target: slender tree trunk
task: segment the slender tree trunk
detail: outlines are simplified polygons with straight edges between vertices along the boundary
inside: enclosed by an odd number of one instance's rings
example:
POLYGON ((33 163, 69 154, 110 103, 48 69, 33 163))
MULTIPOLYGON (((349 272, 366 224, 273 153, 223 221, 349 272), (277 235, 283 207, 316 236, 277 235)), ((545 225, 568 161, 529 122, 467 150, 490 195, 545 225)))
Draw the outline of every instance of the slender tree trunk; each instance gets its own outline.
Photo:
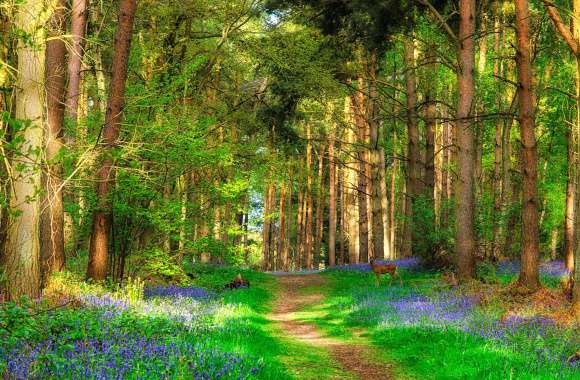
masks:
POLYGON ((271 248, 272 228, 272 218, 273 200, 275 193, 275 185, 271 182, 267 187, 265 195, 264 204, 264 213, 263 217, 264 221, 263 223, 262 238, 263 244, 262 248, 263 254, 263 266, 264 270, 270 270, 271 268, 272 253, 270 249, 271 248))
MULTIPOLYGON (((346 222, 348 241, 349 264, 359 263, 359 232, 357 194, 358 187, 357 182, 358 172, 356 163, 352 162, 356 155, 352 150, 346 150, 346 163, 343 172, 344 176, 343 185, 345 201, 344 210, 346 222)), ((356 131, 357 127, 356 122, 353 122, 354 116, 356 112, 356 103, 353 96, 345 98, 345 117, 348 122, 347 136, 346 139, 348 146, 351 147, 356 144, 356 131)))
MULTIPOLYGON (((163 233, 163 248, 164 252, 169 253, 171 250, 171 233, 170 231, 163 233)), ((164 205, 166 205, 166 207, 169 207, 170 198, 171 194, 171 186, 168 182, 164 185, 163 192, 163 197, 164 205)))
POLYGON ((318 270, 321 257, 321 253, 323 226, 324 202, 322 187, 323 187, 323 174, 324 153, 325 149, 324 144, 320 144, 318 156, 318 173, 317 178, 316 201, 316 212, 314 249, 314 268, 318 270))
POLYGON ((84 52, 83 48, 87 17, 87 0, 72 0, 71 23, 71 43, 69 53, 68 70, 68 83, 66 97, 66 108, 67 114, 73 122, 77 122, 78 102, 80 91, 82 61, 84 52))
POLYGON ((283 257, 283 261, 284 265, 281 269, 285 271, 288 271, 290 267, 290 242, 292 230, 292 223, 291 219, 292 211, 292 184, 291 173, 289 178, 287 187, 286 222, 286 232, 284 242, 283 257))
POLYGON ((41 188, 41 158, 39 153, 42 149, 43 137, 44 81, 45 47, 44 25, 45 21, 42 17, 44 9, 44 0, 29 0, 20 3, 15 17, 15 28, 26 34, 28 41, 19 38, 17 49, 18 65, 18 74, 16 86, 16 104, 15 117, 20 120, 26 120, 31 123, 14 134, 14 141, 22 140, 18 150, 26 157, 14 157, 21 162, 12 164, 14 169, 10 197, 10 207, 16 216, 10 218, 7 232, 3 262, 6 278, 6 287, 9 299, 15 300, 24 295, 34 299, 40 295, 40 258, 39 229, 40 207, 39 192, 41 188))
POLYGON ((567 136, 567 148, 568 170, 568 177, 566 183, 565 219, 564 222, 564 259, 566 267, 569 271, 574 271, 574 252, 576 247, 575 240, 575 212, 576 202, 575 198, 576 192, 576 182, 577 178, 576 173, 577 169, 576 166, 575 149, 576 131, 568 131, 567 136))
POLYGON ((102 280, 107 276, 108 244, 110 225, 110 213, 111 207, 109 199, 110 193, 114 185, 115 175, 112 154, 117 144, 117 140, 120 133, 121 120, 124 103, 125 84, 127 76, 131 39, 136 9, 136 0, 121 0, 118 19, 118 28, 116 33, 112 67, 112 74, 104 126, 102 134, 103 138, 101 145, 103 152, 101 164, 97 176, 97 209, 94 213, 93 220, 87 277, 96 280, 102 280))
POLYGON ((278 257, 279 261, 278 268, 282 269, 287 267, 287 261, 285 248, 286 234, 286 230, 285 226, 286 220, 285 206, 286 202, 286 182, 282 181, 280 192, 279 207, 279 234, 277 243, 278 257))
MULTIPOLYGON (((396 252, 396 233, 398 229, 396 224, 395 213, 397 201, 396 192, 396 184, 398 165, 398 161, 396 158, 393 162, 391 170, 390 187, 389 221, 390 229, 390 249, 392 257, 395 258, 397 257, 396 252)), ((394 146, 396 146, 396 134, 393 137, 394 146)))
MULTIPOLYGON (((424 161, 425 159, 424 186, 423 193, 427 202, 427 206, 431 214, 430 220, 426 222, 427 229, 424 231, 427 236, 433 236, 436 228, 435 199, 435 138, 437 111, 432 85, 428 83, 425 98, 426 107, 425 112, 425 120, 426 140, 424 161)), ((425 246, 426 252, 429 256, 433 256, 435 248, 433 239, 428 238, 424 240, 430 245, 425 246)), ((435 68, 430 64, 429 70, 433 72, 435 68)))
POLYGON ((345 232, 347 228, 346 218, 345 211, 346 197, 345 195, 343 167, 337 165, 337 179, 339 206, 338 208, 340 217, 339 221, 338 232, 339 249, 337 261, 340 266, 346 263, 345 248, 345 232))
MULTIPOLYGON (((502 153, 502 126, 501 121, 498 117, 495 121, 494 152, 493 193, 493 211, 492 256, 498 258, 500 254, 499 250, 501 240, 500 227, 502 211, 501 175, 502 153)), ((502 34, 500 30, 500 19, 498 15, 495 20, 493 28, 497 31, 495 35, 494 46, 496 56, 501 55, 502 43, 502 34)), ((502 68, 500 60, 496 59, 494 62, 493 73, 497 77, 502 74, 502 68)), ((498 113, 501 108, 501 86, 496 96, 496 107, 498 113)))
POLYGON ((178 186, 177 186, 180 197, 181 207, 181 211, 180 230, 178 250, 179 250, 180 254, 183 254, 185 250, 187 239, 187 230, 186 226, 188 210, 188 193, 189 191, 187 178, 185 174, 178 177, 178 186))
POLYGON ((523 189, 522 198, 522 240, 521 269, 519 281, 521 285, 533 290, 540 287, 538 266, 539 244, 538 212, 537 207, 537 150, 535 134, 535 120, 532 84, 532 72, 529 41, 529 13, 527 0, 515 0, 516 28, 517 49, 516 62, 518 67, 519 97, 519 115, 522 150, 523 189))
POLYGON ((60 158, 60 152, 63 146, 62 133, 64 114, 63 102, 64 98, 65 72, 65 61, 66 49, 62 37, 65 33, 64 25, 66 10, 64 1, 60 0, 54 3, 54 9, 48 24, 48 34, 49 38, 46 44, 46 86, 47 120, 45 135, 46 147, 47 172, 44 176, 46 194, 42 204, 40 227, 40 245, 43 281, 45 281, 51 273, 62 270, 65 265, 63 194, 62 189, 63 184, 62 179, 63 170, 60 158))
POLYGON ((369 109, 367 118, 369 122, 370 135, 371 175, 371 181, 372 197, 371 195, 373 257, 377 259, 383 259, 385 255, 385 229, 383 207, 384 172, 384 155, 382 147, 379 146, 379 118, 377 99, 378 95, 377 90, 377 53, 374 49, 371 53, 371 59, 369 63, 369 72, 370 80, 368 106, 369 109))
POLYGON ((361 76, 358 80, 358 90, 355 94, 353 100, 355 123, 357 127, 358 137, 358 160, 359 164, 358 181, 358 193, 359 237, 359 260, 362 262, 368 262, 369 246, 368 233, 369 235, 367 195, 367 178, 366 171, 367 151, 366 147, 367 141, 364 110, 364 81, 361 76))
POLYGON ((449 117, 447 107, 444 107, 442 111, 443 124, 442 127, 442 157, 441 180, 442 184, 441 201, 441 215, 440 224, 442 229, 447 228, 448 224, 449 205, 450 193, 450 176, 449 172, 451 163, 450 160, 451 155, 450 152, 452 142, 450 136, 450 124, 448 118, 449 117))
POLYGON ((379 179, 380 189, 381 211, 383 232, 383 247, 382 258, 393 259, 391 248, 390 241, 390 229, 388 211, 388 198, 386 178, 386 172, 385 151, 382 146, 379 150, 379 179))
MULTIPOLYGON (((574 217, 576 229, 580 226, 580 171, 577 167, 580 159, 580 0, 573 0, 573 34, 576 45, 576 55, 575 53, 576 62, 576 121, 573 132, 574 137, 573 144, 576 150, 576 155, 572 163, 576 170, 572 174, 575 178, 575 183, 576 187, 574 217)), ((580 318, 580 239, 577 231, 574 231, 571 241, 575 244, 574 260, 573 264, 568 252, 566 252, 566 266, 574 275, 573 300, 572 311, 578 321, 580 318)))
POLYGON ((418 185, 419 153, 419 145, 418 147, 419 134, 417 118, 417 101, 416 86, 415 63, 415 51, 413 37, 406 37, 404 41, 404 55, 406 70, 406 76, 405 74, 407 97, 406 103, 407 109, 407 132, 408 136, 407 155, 407 174, 405 204, 405 226, 403 239, 402 256, 407 257, 412 255, 414 232, 414 224, 413 205, 418 185))
POLYGON ((457 122, 456 126, 458 157, 458 175, 456 195, 456 250, 458 269, 458 276, 463 280, 472 279, 475 274, 474 252, 475 248, 474 214, 474 133, 471 118, 475 88, 473 75, 474 65, 475 4, 475 0, 460 0, 459 7, 460 20, 459 25, 459 68, 457 79, 459 98, 457 108, 457 122))
POLYGON ((297 268, 302 268, 302 263, 301 258, 303 257, 304 247, 303 232, 304 234, 304 221, 303 214, 304 202, 304 198, 303 191, 300 189, 298 193, 297 202, 297 222, 296 245, 296 262, 295 264, 297 268))
POLYGON ((306 269, 312 269, 313 259, 314 230, 313 221, 313 202, 312 189, 313 185, 312 170, 312 142, 311 127, 308 123, 306 127, 307 147, 306 157, 307 185, 305 199, 305 256, 303 261, 305 265, 306 269))
POLYGON ((336 167, 334 158, 335 131, 333 127, 328 134, 328 160, 329 182, 329 218, 328 241, 329 266, 331 267, 336 265, 336 232, 337 226, 336 195, 336 167))

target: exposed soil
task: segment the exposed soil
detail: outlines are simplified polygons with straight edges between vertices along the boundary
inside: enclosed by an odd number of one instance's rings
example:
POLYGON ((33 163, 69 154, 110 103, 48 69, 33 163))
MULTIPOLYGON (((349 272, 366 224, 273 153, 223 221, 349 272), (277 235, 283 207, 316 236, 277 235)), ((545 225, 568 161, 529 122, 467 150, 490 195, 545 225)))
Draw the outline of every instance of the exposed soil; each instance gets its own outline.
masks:
MULTIPOLYGON (((325 280, 322 276, 315 274, 308 275, 291 275, 278 277, 281 288, 278 299, 270 316, 271 320, 276 321, 287 335, 304 343, 321 348, 327 349, 343 370, 351 373, 356 377, 362 379, 392 379, 391 368, 386 364, 376 361, 372 361, 373 351, 369 346, 357 343, 346 343, 324 335, 314 324, 300 320, 293 314, 308 305, 316 304, 322 301, 323 297, 321 293, 301 292, 300 290, 306 287, 322 286, 325 280)), ((320 363, 321 367, 329 363, 320 363)))

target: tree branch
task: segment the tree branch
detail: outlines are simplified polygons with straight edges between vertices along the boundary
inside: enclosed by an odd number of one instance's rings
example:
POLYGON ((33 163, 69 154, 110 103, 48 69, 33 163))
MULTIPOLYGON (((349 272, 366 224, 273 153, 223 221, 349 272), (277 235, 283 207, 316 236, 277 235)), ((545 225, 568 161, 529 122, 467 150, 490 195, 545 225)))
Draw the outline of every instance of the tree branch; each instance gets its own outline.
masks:
POLYGON ((439 22, 452 39, 455 43, 459 42, 457 37, 449 25, 446 21, 433 5, 428 1, 430 0, 417 0, 419 3, 429 8, 430 11, 433 15, 439 22))
POLYGON ((548 14, 554 25, 564 40, 571 50, 574 55, 578 55, 578 46, 572 35, 570 31, 564 23, 561 18, 558 11, 555 6, 551 1, 547 0, 542 0, 547 10, 548 14))

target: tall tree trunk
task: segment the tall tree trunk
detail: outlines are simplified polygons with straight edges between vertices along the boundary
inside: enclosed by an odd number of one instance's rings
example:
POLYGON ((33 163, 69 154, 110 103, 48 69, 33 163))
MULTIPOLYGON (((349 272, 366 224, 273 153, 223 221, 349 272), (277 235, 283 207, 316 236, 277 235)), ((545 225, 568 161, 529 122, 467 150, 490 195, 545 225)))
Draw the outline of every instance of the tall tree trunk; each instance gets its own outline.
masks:
POLYGON ((62 37, 65 33, 64 25, 66 12, 65 4, 63 0, 55 2, 53 11, 48 24, 48 39, 46 45, 46 85, 47 119, 45 135, 46 147, 47 172, 44 176, 46 194, 42 203, 40 226, 40 250, 43 280, 45 281, 51 273, 62 270, 65 265, 63 194, 62 189, 63 183, 62 178, 63 170, 60 158, 60 152, 63 146, 62 133, 64 114, 63 102, 64 98, 65 72, 65 61, 66 49, 62 37))
POLYGON ((121 120, 124 103, 125 84, 127 77, 131 39, 136 9, 136 0, 121 0, 118 19, 118 28, 116 33, 112 67, 112 74, 104 126, 102 134, 103 138, 101 145, 103 152, 100 168, 97 175, 97 209, 94 213, 87 273, 87 277, 96 280, 103 280, 107 274, 108 246, 111 206, 109 198, 111 190, 114 186, 115 176, 112 154, 117 144, 117 140, 120 133, 121 120))
POLYGON ((272 235, 272 212, 274 205, 275 189, 275 185, 271 182, 267 187, 265 195, 264 204, 264 212, 263 219, 264 219, 262 233, 263 269, 265 270, 271 270, 272 261, 271 243, 272 235))
MULTIPOLYGON (((576 151, 576 155, 572 163, 576 170, 572 174, 575 178, 575 183, 576 187, 574 217, 576 229, 580 226, 580 171, 577 166, 580 159, 580 64, 580 0, 573 0, 573 33, 577 51, 575 55, 576 61, 576 121, 573 132, 574 138, 572 141, 576 151)), ((580 320, 580 241, 578 232, 574 231, 571 240, 575 245, 574 260, 570 257, 570 253, 566 252, 566 266, 574 275, 573 301, 572 310, 577 320, 580 320)))
MULTIPOLYGON (((426 132, 425 145, 425 154, 424 158, 425 162, 424 183, 423 193, 427 202, 428 211, 431 215, 430 219, 425 222, 427 229, 424 230, 425 236, 433 236, 436 228, 435 199, 435 134, 437 113, 434 90, 432 85, 428 83, 425 98, 426 107, 425 112, 425 128, 426 132)), ((426 238, 427 245, 425 246, 426 254, 432 256, 435 252, 434 242, 432 238, 426 238)), ((433 64, 429 64, 429 71, 434 72, 435 68, 433 64)))
POLYGON ((385 151, 382 146, 379 150, 379 177, 380 191, 381 209, 383 232, 383 247, 382 258, 392 259, 393 257, 391 249, 390 238, 390 229, 388 211, 388 196, 386 179, 386 172, 385 151))
MULTIPOLYGON (((166 182, 163 189, 163 199, 165 207, 169 207, 169 205, 171 194, 171 186, 169 182, 166 182)), ((171 250, 171 233, 172 232, 168 231, 163 234, 163 248, 164 252, 169 253, 171 250)))
POLYGON ((304 192, 300 189, 298 193, 297 202, 297 221, 296 244, 296 250, 295 261, 296 268, 301 268, 302 264, 301 258, 303 257, 304 247, 304 241, 303 237, 304 229, 304 220, 303 216, 304 200, 304 192))
POLYGON ((473 278, 475 274, 474 252, 475 248, 474 214, 474 133, 471 118, 475 88, 473 75, 474 65, 475 0, 460 0, 459 7, 459 70, 457 76, 457 81, 459 96, 457 108, 457 122, 456 126, 458 157, 458 175, 456 195, 456 252, 459 278, 465 280, 473 278))
POLYGON ((577 178, 576 174, 577 168, 575 149, 576 131, 568 131, 567 136, 567 148, 568 170, 568 177, 566 183, 565 219, 564 222, 564 259, 566 267, 569 271, 574 271, 574 252, 576 247, 575 240, 575 212, 576 202, 575 198, 576 194, 576 182, 577 178))
POLYGON ((336 236, 337 222, 336 199, 336 169, 334 152, 335 136, 335 128, 331 128, 328 134, 328 160, 329 182, 329 218, 328 241, 329 266, 331 267, 336 265, 336 236))
POLYGON ((187 240, 187 227, 188 201, 188 193, 189 191, 187 178, 185 174, 183 174, 177 179, 178 183, 177 189, 180 196, 181 211, 180 229, 178 251, 179 249, 180 254, 184 254, 185 249, 187 240))
MULTIPOLYGON (((500 118, 496 118, 495 123, 494 148, 494 154, 493 191, 493 211, 492 256, 498 258, 500 254, 500 244, 501 239, 500 234, 501 228, 500 228, 502 209, 501 177, 502 151, 502 126, 500 118)), ((496 56, 500 56, 501 52, 503 39, 500 29, 500 17, 495 17, 494 28, 496 30, 494 42, 494 48, 496 56)), ((499 77, 502 73, 501 61, 497 58, 494 62, 493 72, 495 77, 499 77)), ((496 110, 500 113, 501 103, 501 86, 496 96, 496 110)))
POLYGON ((516 61, 518 68, 518 74, 519 90, 518 94, 519 104, 519 115, 522 151, 523 190, 522 197, 522 239, 521 268, 519 280, 520 284, 532 290, 536 289, 540 286, 538 265, 539 245, 539 237, 537 199, 537 149, 535 131, 534 97, 532 87, 532 72, 529 41, 529 13, 527 0, 515 0, 516 29, 517 49, 516 61))
POLYGON ((369 242, 368 238, 369 230, 368 220, 367 187, 367 146, 367 142, 364 107, 364 80, 360 76, 357 82, 357 91, 354 95, 353 101, 355 122, 358 134, 358 145, 357 156, 359 164, 358 179, 358 193, 359 237, 359 260, 362 262, 368 262, 369 256, 369 242))
POLYGON ((404 41, 404 55, 406 70, 406 76, 405 74, 407 97, 406 102, 407 110, 406 114, 407 118, 407 132, 408 136, 407 155, 407 174, 405 204, 405 226, 403 239, 402 256, 407 257, 412 255, 414 232, 414 224, 413 205, 418 186, 419 152, 418 139, 419 141, 419 134, 417 118, 417 101, 416 86, 415 63, 415 51, 413 37, 406 37, 404 41))
POLYGON ((292 211, 292 184, 291 173, 288 182, 287 189, 286 220, 286 230, 284 242, 283 257, 283 261, 284 265, 281 269, 284 271, 288 271, 290 267, 290 245, 292 229, 293 224, 291 219, 292 211))
POLYGON ((68 70, 68 83, 65 103, 67 114, 73 122, 77 122, 78 102, 80 92, 81 72, 82 61, 84 52, 83 48, 87 17, 87 0, 72 0, 71 21, 71 43, 69 53, 68 70))
POLYGON ((287 267, 287 262, 285 246, 286 238, 286 215, 285 211, 286 199, 286 182, 282 181, 280 193, 279 208, 279 234, 277 243, 278 257, 279 261, 278 268, 282 270, 287 267))
POLYGON ((316 206, 315 240, 314 243, 314 268, 318 270, 321 257, 321 253, 323 226, 324 208, 323 185, 324 181, 323 178, 324 174, 323 169, 325 147, 324 144, 320 144, 318 156, 318 173, 317 177, 316 206))
MULTIPOLYGON (((395 212, 397 203, 396 190, 396 184, 398 164, 398 160, 396 158, 393 162, 391 169, 390 188, 389 218, 390 232, 390 250, 393 259, 397 257, 396 237, 397 227, 396 223, 395 212)), ((396 146, 396 134, 393 137, 394 146, 396 146)))
MULTIPOLYGON (((344 210, 346 222, 348 241, 349 264, 359 263, 359 232, 357 194, 358 187, 357 182, 358 173, 357 166, 353 161, 357 154, 351 150, 346 151, 346 163, 343 170, 343 186, 345 202, 344 206, 344 210)), ((356 112, 356 102, 354 102, 354 96, 345 98, 345 117, 348 121, 346 135, 346 140, 349 147, 356 146, 356 132, 357 127, 356 122, 353 122, 354 116, 356 112)))
POLYGON ((372 190, 371 194, 372 226, 373 257, 377 259, 383 259, 385 255, 385 227, 383 218, 384 214, 383 209, 383 189, 385 189, 384 180, 384 155, 382 147, 379 146, 379 118, 377 99, 378 95, 377 90, 377 52, 373 49, 369 65, 369 71, 370 81, 369 85, 368 114, 368 118, 370 133, 371 176, 371 186, 372 190))
POLYGON ((442 229, 447 228, 448 224, 449 205, 450 193, 450 173, 449 175, 451 160, 450 162, 451 153, 450 155, 452 140, 451 142, 450 124, 448 118, 449 116, 447 107, 443 107, 442 114, 443 121, 442 130, 442 157, 441 180, 442 185, 441 200, 441 208, 440 225, 442 229))
POLYGON ((26 120, 31 123, 15 133, 14 141, 23 140, 18 149, 25 157, 15 157, 19 162, 13 165, 14 170, 10 196, 10 207, 16 216, 10 219, 8 227, 3 258, 3 264, 6 276, 6 287, 9 299, 17 300, 22 294, 34 299, 40 295, 40 256, 39 233, 40 204, 39 195, 41 184, 41 158, 39 153, 42 149, 43 140, 44 78, 45 49, 44 22, 44 0, 29 0, 21 2, 16 13, 15 28, 25 34, 28 40, 19 39, 17 48, 18 72, 16 87, 16 108, 15 117, 20 120, 26 120))
POLYGON ((314 241, 313 230, 313 204, 312 187, 313 183, 312 172, 312 144, 311 127, 308 123, 306 127, 307 147, 306 152, 306 165, 307 185, 305 197, 305 246, 304 259, 303 261, 306 269, 312 269, 313 257, 313 245, 314 241))
POLYGON ((346 219, 346 212, 345 208, 346 204, 346 196, 344 184, 344 179, 345 177, 343 173, 345 167, 337 166, 337 178, 338 192, 339 206, 338 208, 340 217, 339 221, 338 232, 339 250, 338 257, 337 261, 339 265, 343 265, 347 262, 346 258, 345 249, 345 237, 348 226, 346 219))

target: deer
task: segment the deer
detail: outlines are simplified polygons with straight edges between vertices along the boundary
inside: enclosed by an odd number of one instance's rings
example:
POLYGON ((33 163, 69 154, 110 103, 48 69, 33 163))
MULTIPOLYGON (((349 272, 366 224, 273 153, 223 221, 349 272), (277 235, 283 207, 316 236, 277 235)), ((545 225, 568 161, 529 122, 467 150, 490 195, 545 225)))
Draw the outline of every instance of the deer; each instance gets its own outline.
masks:
POLYGON ((393 278, 398 278, 401 286, 402 284, 402 278, 398 275, 397 271, 398 267, 395 263, 379 264, 376 263, 375 259, 371 259, 370 262, 371 268, 374 273, 376 277, 376 286, 378 287, 380 284, 380 278, 382 274, 390 274, 390 285, 392 282, 393 278))

